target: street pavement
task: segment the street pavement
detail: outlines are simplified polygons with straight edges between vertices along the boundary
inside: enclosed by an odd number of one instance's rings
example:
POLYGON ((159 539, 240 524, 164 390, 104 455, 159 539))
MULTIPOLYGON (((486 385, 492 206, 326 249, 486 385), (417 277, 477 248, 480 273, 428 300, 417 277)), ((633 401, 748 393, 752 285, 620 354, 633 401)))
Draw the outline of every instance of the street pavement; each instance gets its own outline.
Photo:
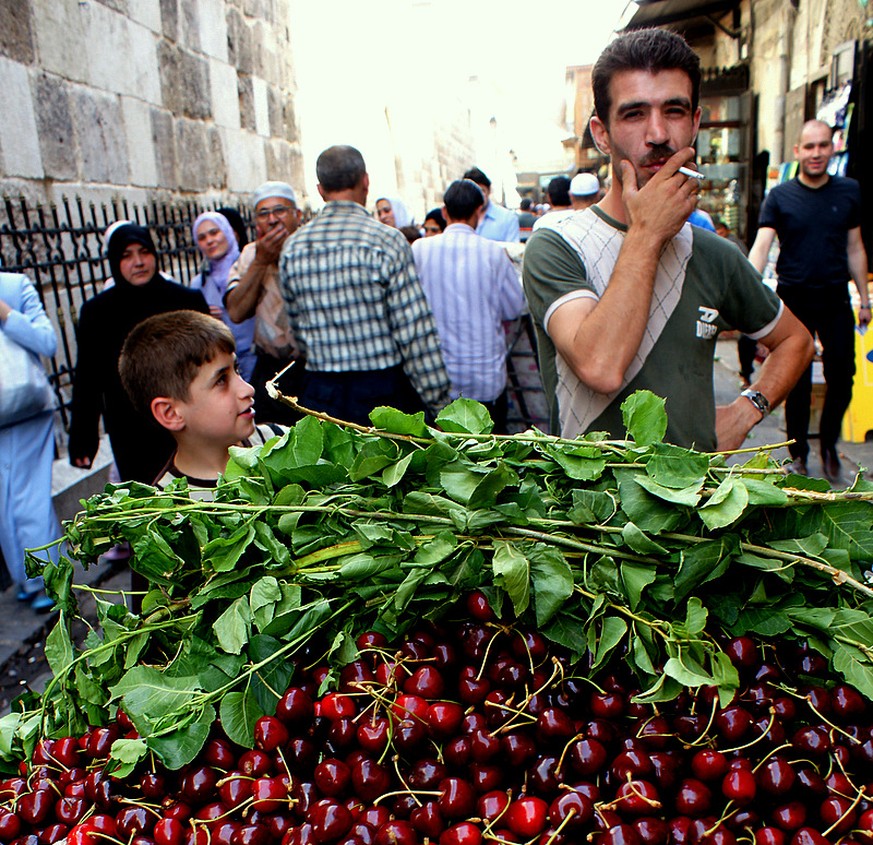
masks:
MULTIPOLYGON (((0 676, 7 688, 16 682, 16 676, 38 675, 44 681, 47 676, 42 651, 44 639, 56 617, 52 614, 38 616, 31 609, 16 602, 15 589, 11 588, 0 594, 0 676), (29 673, 28 666, 42 666, 41 670, 29 673)), ((78 501, 100 490, 107 480, 111 456, 107 444, 103 443, 92 472, 71 469, 65 458, 55 462, 56 503, 61 519, 71 518, 78 509, 78 501)), ((720 340, 714 370, 714 383, 717 403, 725 404, 733 400, 741 389, 734 340, 720 340)), ((780 407, 753 429, 747 440, 747 446, 760 448, 771 447, 772 456, 780 462, 789 463, 789 454, 784 444, 785 436, 783 411, 780 407)), ((866 478, 873 479, 873 439, 862 443, 840 442, 839 447, 843 475, 835 487, 844 488, 851 484, 859 471, 866 478)), ((110 590, 121 590, 129 588, 129 571, 102 559, 97 566, 85 571, 80 568, 77 581, 110 590)), ((819 456, 813 439, 808 464, 810 474, 823 477, 819 456)), ((747 460, 748 456, 736 456, 730 459, 735 462, 747 460)), ((38 689, 40 678, 27 680, 38 689)))

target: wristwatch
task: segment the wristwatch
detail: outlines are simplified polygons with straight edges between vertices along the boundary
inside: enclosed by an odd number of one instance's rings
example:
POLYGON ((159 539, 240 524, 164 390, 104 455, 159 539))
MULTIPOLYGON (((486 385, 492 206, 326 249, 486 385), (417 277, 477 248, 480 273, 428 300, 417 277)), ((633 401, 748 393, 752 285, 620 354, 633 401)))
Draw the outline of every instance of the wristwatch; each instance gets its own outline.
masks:
POLYGON ((770 413, 770 404, 767 398, 761 392, 751 389, 744 389, 740 395, 748 399, 762 414, 762 419, 770 413))

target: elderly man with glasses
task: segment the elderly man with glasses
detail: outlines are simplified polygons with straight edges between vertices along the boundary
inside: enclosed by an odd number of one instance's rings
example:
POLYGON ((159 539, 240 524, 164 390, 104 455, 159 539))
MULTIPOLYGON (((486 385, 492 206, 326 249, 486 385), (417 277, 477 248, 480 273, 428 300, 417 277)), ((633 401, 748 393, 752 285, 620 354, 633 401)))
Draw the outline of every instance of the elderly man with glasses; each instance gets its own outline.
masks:
POLYGON ((304 365, 299 348, 289 324, 283 298, 278 285, 278 258, 286 239, 297 230, 301 220, 294 189, 285 182, 271 181, 260 185, 253 194, 256 241, 245 246, 229 274, 225 305, 228 315, 236 323, 255 315, 257 319, 255 331, 256 362, 251 381, 255 389, 255 406, 259 420, 291 424, 297 418, 288 407, 272 400, 266 393, 265 383, 294 360, 295 364, 279 384, 283 393, 295 396, 304 365))

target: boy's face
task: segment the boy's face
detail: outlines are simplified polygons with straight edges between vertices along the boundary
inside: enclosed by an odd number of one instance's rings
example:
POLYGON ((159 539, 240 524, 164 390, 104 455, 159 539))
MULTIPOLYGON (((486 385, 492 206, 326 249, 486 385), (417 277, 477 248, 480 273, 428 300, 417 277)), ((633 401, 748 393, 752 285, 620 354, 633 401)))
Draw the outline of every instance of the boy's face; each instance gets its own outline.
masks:
POLYGON ((216 446, 229 447, 249 437, 254 432, 255 422, 253 400, 254 388, 239 376, 235 354, 219 351, 212 360, 203 364, 190 385, 187 401, 175 400, 176 413, 183 419, 186 433, 216 446))

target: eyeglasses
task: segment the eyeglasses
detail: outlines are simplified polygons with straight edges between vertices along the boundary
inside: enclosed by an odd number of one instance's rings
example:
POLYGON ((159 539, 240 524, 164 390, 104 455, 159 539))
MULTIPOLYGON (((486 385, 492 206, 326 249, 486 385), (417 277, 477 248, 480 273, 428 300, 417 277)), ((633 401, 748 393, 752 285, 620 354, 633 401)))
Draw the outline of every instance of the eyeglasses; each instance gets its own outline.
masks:
POLYGON ((273 207, 256 211, 255 216, 257 219, 264 220, 272 216, 277 216, 288 213, 293 210, 293 206, 278 205, 273 207))

